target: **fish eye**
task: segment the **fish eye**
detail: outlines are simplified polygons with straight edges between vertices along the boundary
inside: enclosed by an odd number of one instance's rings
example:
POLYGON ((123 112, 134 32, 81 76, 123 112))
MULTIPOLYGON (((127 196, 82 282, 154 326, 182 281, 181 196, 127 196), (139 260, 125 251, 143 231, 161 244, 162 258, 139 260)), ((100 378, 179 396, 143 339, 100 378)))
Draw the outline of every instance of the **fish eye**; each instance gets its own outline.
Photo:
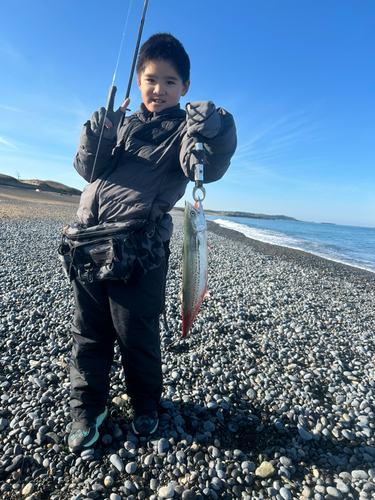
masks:
POLYGON ((195 211, 191 210, 193 211, 190 211, 190 213, 191 217, 195 217, 196 215, 195 211))

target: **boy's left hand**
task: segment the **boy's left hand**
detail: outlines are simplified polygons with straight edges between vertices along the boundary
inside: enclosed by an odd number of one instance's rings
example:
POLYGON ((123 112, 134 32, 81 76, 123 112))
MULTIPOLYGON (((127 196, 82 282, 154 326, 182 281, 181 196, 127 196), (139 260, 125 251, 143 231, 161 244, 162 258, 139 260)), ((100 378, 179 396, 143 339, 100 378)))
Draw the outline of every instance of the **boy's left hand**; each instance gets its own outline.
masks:
POLYGON ((220 116, 216 110, 215 105, 210 101, 198 101, 186 104, 187 118, 187 133, 189 137, 199 134, 207 138, 214 138, 220 131, 222 124, 220 116))
POLYGON ((124 113, 126 113, 127 107, 130 102, 129 98, 125 99, 123 105, 119 107, 115 112, 113 109, 115 96, 118 89, 113 85, 110 89, 109 99, 107 105, 107 114, 105 122, 105 126, 108 128, 112 128, 114 125, 116 128, 118 124, 124 113))
POLYGON ((108 104, 108 109, 107 110, 103 107, 93 113, 91 117, 90 124, 93 134, 99 137, 102 129, 103 120, 105 116, 105 126, 103 132, 103 137, 106 139, 113 140, 116 136, 117 130, 117 126, 119 123, 121 118, 126 111, 128 106, 130 102, 129 98, 124 101, 122 106, 117 109, 119 110, 113 111, 113 102, 108 104))

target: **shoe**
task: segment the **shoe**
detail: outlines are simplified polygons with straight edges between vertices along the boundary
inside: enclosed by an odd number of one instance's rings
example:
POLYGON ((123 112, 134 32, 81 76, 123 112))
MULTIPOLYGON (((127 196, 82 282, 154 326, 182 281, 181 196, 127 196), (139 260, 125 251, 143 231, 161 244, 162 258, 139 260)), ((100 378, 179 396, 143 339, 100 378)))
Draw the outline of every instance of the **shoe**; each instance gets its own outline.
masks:
POLYGON ((99 436, 98 429, 105 419, 108 412, 107 407, 102 414, 95 418, 94 422, 88 423, 87 419, 83 419, 78 421, 73 421, 73 425, 68 438, 68 444, 70 451, 76 453, 90 447, 98 440, 99 436))
POLYGON ((159 420, 157 411, 152 411, 150 412, 136 412, 134 419, 132 423, 132 429, 136 435, 141 435, 146 436, 154 433, 157 429, 159 424, 159 420))

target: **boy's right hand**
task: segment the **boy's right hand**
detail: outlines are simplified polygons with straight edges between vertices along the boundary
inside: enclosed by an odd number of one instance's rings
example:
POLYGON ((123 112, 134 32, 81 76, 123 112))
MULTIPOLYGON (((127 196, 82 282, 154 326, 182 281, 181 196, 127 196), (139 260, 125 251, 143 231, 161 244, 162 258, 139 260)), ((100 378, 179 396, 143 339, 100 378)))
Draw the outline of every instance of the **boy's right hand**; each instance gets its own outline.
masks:
POLYGON ((214 138, 220 131, 222 124, 221 118, 217 111, 215 106, 212 101, 199 101, 186 104, 187 118, 187 133, 189 137, 193 137, 197 134, 210 139, 214 138))
POLYGON ((119 107, 116 111, 113 111, 114 97, 117 90, 113 90, 112 97, 113 98, 109 99, 107 113, 105 108, 101 107, 98 111, 96 111, 92 114, 90 123, 92 132, 99 137, 101 132, 102 127, 104 118, 105 116, 105 124, 104 128, 103 133, 104 138, 111 140, 115 138, 117 131, 117 126, 121 118, 126 111, 128 106, 130 102, 129 98, 125 99, 123 105, 119 107))

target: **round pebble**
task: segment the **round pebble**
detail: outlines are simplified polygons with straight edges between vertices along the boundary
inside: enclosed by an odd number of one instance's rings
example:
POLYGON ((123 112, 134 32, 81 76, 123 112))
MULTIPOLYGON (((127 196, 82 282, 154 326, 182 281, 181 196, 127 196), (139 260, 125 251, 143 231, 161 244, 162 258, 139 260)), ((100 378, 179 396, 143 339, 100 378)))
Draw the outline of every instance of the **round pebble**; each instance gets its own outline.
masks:
POLYGON ((164 486, 159 489, 158 493, 160 497, 161 498, 166 499, 175 497, 174 496, 174 490, 171 486, 167 485, 169 486, 164 486))
POLYGON ((125 469, 128 474, 134 474, 137 469, 137 465, 136 462, 130 462, 126 464, 125 469))

